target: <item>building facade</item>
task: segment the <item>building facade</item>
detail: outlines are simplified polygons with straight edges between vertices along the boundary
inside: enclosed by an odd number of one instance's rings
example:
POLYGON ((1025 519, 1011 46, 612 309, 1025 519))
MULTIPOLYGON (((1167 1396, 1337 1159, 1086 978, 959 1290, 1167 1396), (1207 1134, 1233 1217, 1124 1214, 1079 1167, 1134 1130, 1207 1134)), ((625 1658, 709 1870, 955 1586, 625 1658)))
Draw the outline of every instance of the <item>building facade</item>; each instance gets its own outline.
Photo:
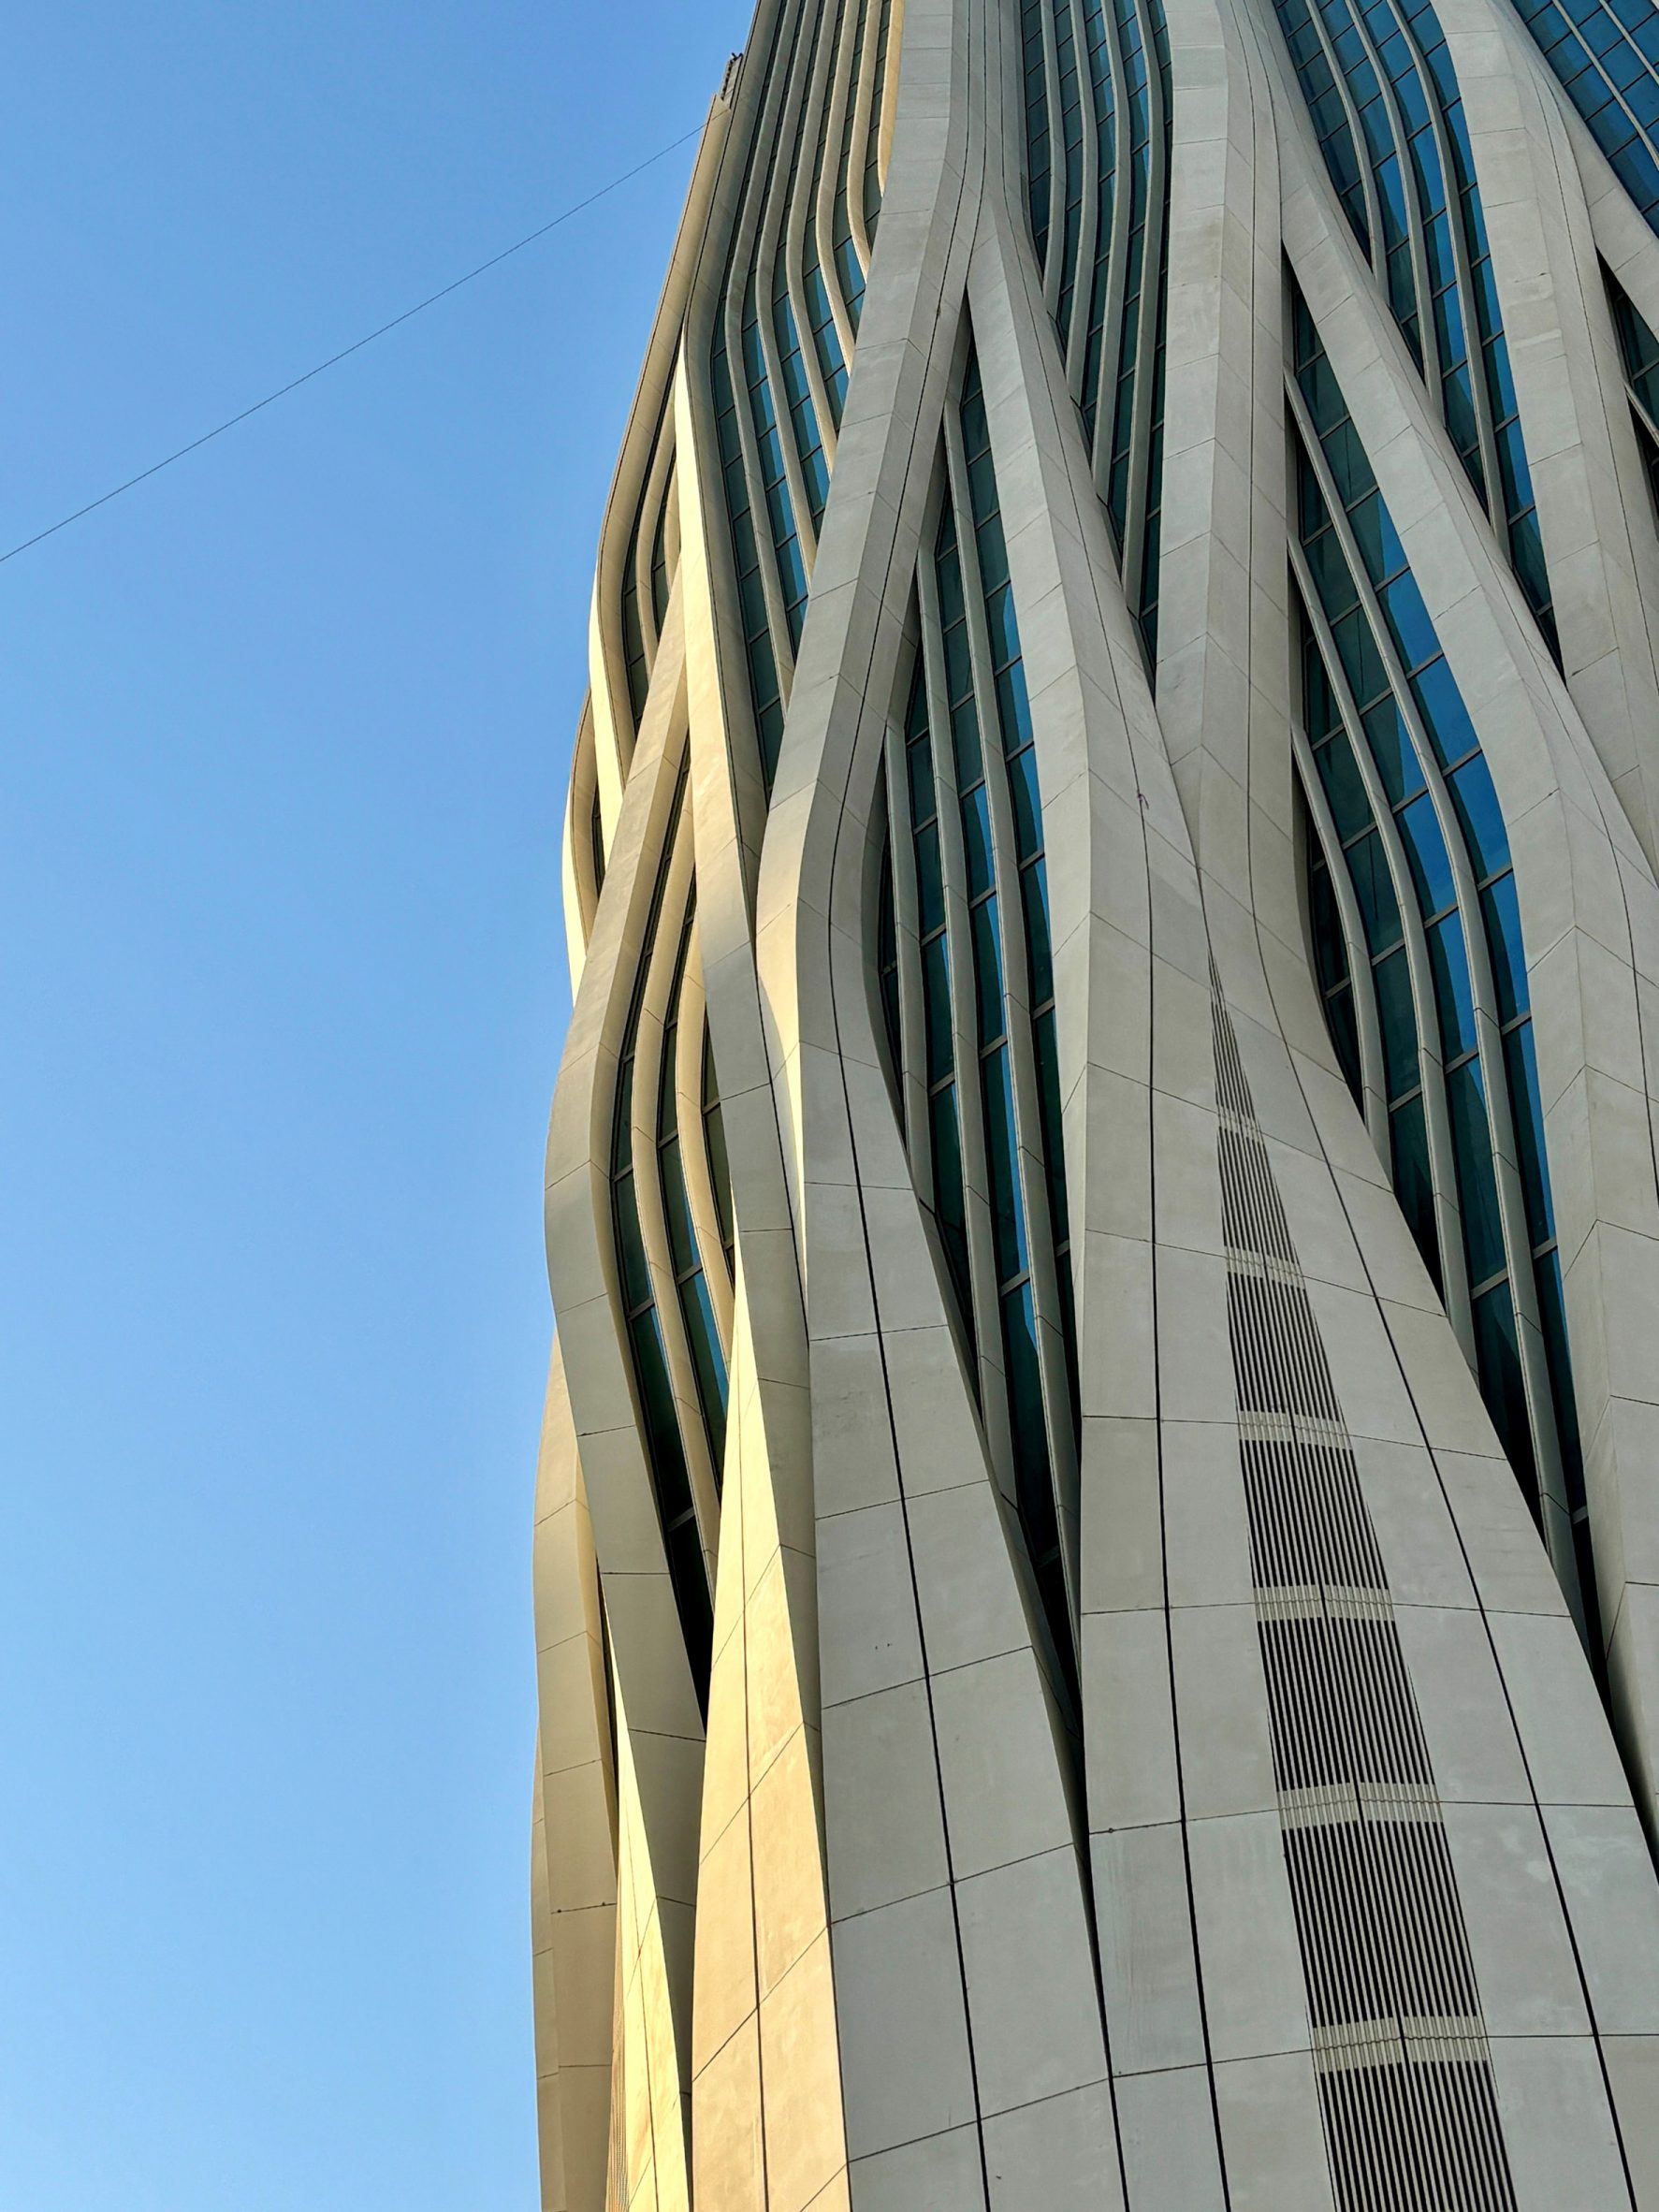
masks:
POLYGON ((532 1878, 545 2212, 1659 2212, 1659 15, 1648 0, 764 0, 710 111, 602 532, 563 861, 575 1008, 548 1137, 546 1227, 556 1327, 534 1533, 540 1709, 532 1878))

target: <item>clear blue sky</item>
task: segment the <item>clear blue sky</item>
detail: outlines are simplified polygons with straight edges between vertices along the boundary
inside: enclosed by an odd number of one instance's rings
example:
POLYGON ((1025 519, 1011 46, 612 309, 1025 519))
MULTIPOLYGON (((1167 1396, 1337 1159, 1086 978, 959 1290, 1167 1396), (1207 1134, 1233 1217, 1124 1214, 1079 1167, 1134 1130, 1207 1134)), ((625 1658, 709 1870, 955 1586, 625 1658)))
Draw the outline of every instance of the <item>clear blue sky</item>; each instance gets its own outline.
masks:
MULTIPOLYGON (((534 1447, 549 1328, 538 1214, 544 1122, 567 1009, 557 850, 598 517, 691 159, 690 147, 539 246, 292 399, 0 572, 0 2205, 24 2212, 501 2212, 535 2203, 526 1884, 533 1715, 529 1552, 534 1447)), ((0 535, 8 546, 360 333, 698 121, 749 12, 742 0, 597 7, 570 0, 56 1, 11 16, 0 84, 0 535)))

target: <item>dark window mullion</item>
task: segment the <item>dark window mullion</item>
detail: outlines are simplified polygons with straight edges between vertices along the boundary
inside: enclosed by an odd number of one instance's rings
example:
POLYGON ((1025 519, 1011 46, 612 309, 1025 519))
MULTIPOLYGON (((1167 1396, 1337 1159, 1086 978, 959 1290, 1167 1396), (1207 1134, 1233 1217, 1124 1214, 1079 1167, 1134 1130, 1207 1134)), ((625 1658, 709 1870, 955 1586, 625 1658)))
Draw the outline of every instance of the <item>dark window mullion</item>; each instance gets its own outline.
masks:
POLYGON ((1148 647, 1144 615, 1157 602, 1156 580, 1145 582, 1149 520, 1161 507, 1161 357, 1166 322, 1173 99, 1168 55, 1168 36, 1161 0, 1136 0, 1149 59, 1147 89, 1149 102, 1147 216, 1135 342, 1138 356, 1124 529, 1124 582, 1150 672, 1156 672, 1156 653, 1148 647))
MULTIPOLYGON (((1030 1025, 1027 946, 994 655, 986 621, 984 583, 980 565, 977 531, 991 520, 999 523, 999 503, 976 513, 969 487, 968 462, 958 424, 948 420, 946 444, 953 499, 955 502, 981 753, 981 778, 987 795, 992 863, 992 890, 997 900, 1002 996, 1002 1037, 1010 1055, 1026 1243, 1030 1250, 1052 1253, 1053 1246, 1030 1025)), ((1057 1287, 1038 1274, 1038 1318, 1062 1335, 1057 1287)), ((1051 1437, 1062 1463, 1075 1452, 1075 1442, 1055 1406, 1050 1413, 1051 1437)))
POLYGON ((1078 393, 1085 438, 1098 486, 1103 486, 1099 431, 1105 379, 1115 374, 1115 349, 1106 344, 1107 328, 1114 329, 1121 306, 1123 262, 1130 196, 1122 183, 1128 158, 1126 139, 1128 94, 1125 63, 1113 0, 1088 0, 1091 21, 1099 22, 1089 39, 1090 78, 1095 109, 1099 176, 1092 289, 1078 393))
MULTIPOLYGON (((749 316, 756 327, 766 382, 779 432, 791 517, 794 522, 804 571, 809 575, 822 505, 819 484, 826 493, 828 473, 803 363, 800 399, 792 391, 787 363, 800 357, 798 326, 789 286, 783 242, 787 233, 808 121, 807 104, 826 11, 820 6, 810 10, 811 36, 803 55, 800 32, 808 14, 797 19, 785 93, 790 145, 788 163, 780 161, 783 123, 771 159, 750 269, 749 316), (788 438, 781 435, 786 415, 791 427, 788 438)), ((798 643, 799 624, 792 624, 792 645, 798 643)))
POLYGON ((658 1177, 669 1262, 683 1337, 682 1354, 690 1371, 706 1433, 711 1478, 717 1498, 722 1482, 728 1398, 728 1346, 722 1334, 706 1269, 703 1238, 692 1205, 685 1161, 678 1098, 678 1059, 684 991, 695 934, 695 886, 693 880, 666 1010, 659 1064, 656 1129, 658 1177))
MULTIPOLYGON (((1373 632, 1374 644, 1395 691, 1397 708, 1409 732, 1452 868, 1472 1000, 1477 1059, 1462 1053, 1447 1067, 1447 1094, 1468 1273, 1475 1282, 1470 1307, 1477 1368, 1495 1421, 1511 1423, 1507 1437, 1522 1484, 1539 1480, 1553 1498, 1562 1497, 1564 1457, 1556 1428, 1557 1396, 1546 1369, 1531 1255, 1532 1237, 1509 1063, 1504 1045, 1492 963, 1492 905, 1481 890, 1509 873, 1506 844, 1500 828, 1479 830, 1503 849, 1503 866, 1486 869, 1474 855, 1468 812, 1452 800, 1480 746, 1448 668, 1440 712, 1460 717, 1471 739, 1453 770, 1442 772, 1439 730, 1429 726, 1429 693, 1404 679, 1395 635, 1379 612, 1344 513, 1341 521, 1323 451, 1307 418, 1302 384, 1314 374, 1318 335, 1306 352, 1299 336, 1298 383, 1288 393, 1292 417, 1299 427, 1302 467, 1322 479, 1322 491, 1373 632), (1498 1261, 1485 1264, 1485 1216, 1494 1215, 1517 1363, 1527 1411, 1523 1453, 1512 1432, 1513 1390, 1497 1380, 1500 1340, 1492 1282, 1498 1261)), ((1570 1601, 1577 1603, 1577 1562, 1545 1528, 1570 1601)), ((1419 598, 1418 609, 1430 627, 1425 648, 1439 641, 1419 598)), ((1437 648, 1422 662, 1424 672, 1444 661, 1437 648)))
POLYGON ((943 895, 939 921, 924 935, 923 968, 927 1038, 939 1037, 949 1046, 945 1066, 935 1067, 931 1041, 924 1064, 930 1129, 936 1157, 941 1144, 949 1148, 947 1195, 941 1197, 937 1156, 933 1184, 934 1209, 957 1297, 958 1312, 969 1348, 975 1397, 987 1416, 996 1400, 984 1388, 984 1346, 996 1343, 995 1317, 986 1291, 989 1229, 982 1171, 983 1147, 971 1058, 965 1060, 965 993, 971 995, 970 968, 960 933, 950 928, 953 897, 960 898, 961 857, 950 850, 948 822, 954 815, 953 760, 941 621, 936 577, 937 558, 919 563, 917 605, 920 643, 907 728, 919 718, 927 734, 925 790, 932 805, 943 895), (925 957, 928 945, 943 947, 944 973, 925 957))
POLYGON ((984 779, 991 886, 977 901, 982 915, 997 914, 997 927, 973 937, 981 1003, 991 988, 986 963, 995 953, 998 1004, 981 1032, 981 1068, 997 1242, 997 1295, 1021 1518, 1064 1681, 1076 1698, 1076 1624, 1081 1601, 1077 1558, 1078 1474, 1070 1302, 1061 1296, 1050 1206, 1033 1025, 1020 854, 1009 761, 1025 750, 1029 720, 984 401, 976 358, 970 354, 958 411, 945 421, 946 463, 959 537, 981 765, 984 779), (1011 727, 1006 714, 1017 702, 1021 720, 1011 727))
POLYGON ((712 1596, 706 1555, 696 1518, 696 1498, 661 1330, 650 1259, 638 1219, 638 1152, 642 1135, 635 1119, 633 1086, 638 1070, 638 1030, 659 947, 661 915, 674 870, 687 780, 687 765, 683 761, 665 825, 623 1032, 611 1118, 612 1214, 619 1281, 639 1284, 638 1296, 618 1302, 630 1348, 639 1427, 662 1535, 665 1564, 677 1611, 691 1679, 702 1710, 706 1710, 712 1630, 712 1596))
MULTIPOLYGON (((1292 386, 1288 397, 1301 426, 1299 440, 1304 464, 1315 470, 1384 668, 1412 738, 1455 876, 1478 1041, 1482 1093, 1490 1164, 1510 1278, 1519 1282, 1518 1250, 1525 1244, 1525 1215, 1507 1070, 1496 1033, 1494 992, 1477 872, 1468 857, 1467 841, 1411 687, 1405 680, 1396 643, 1379 607, 1322 450, 1305 414, 1302 392, 1292 386)), ((1463 1269, 1448 1279, 1452 1297, 1475 1271, 1476 1251, 1472 1244, 1484 1198, 1486 1164, 1466 1161, 1455 1142, 1450 1147, 1463 1269), (1467 1186, 1471 1171, 1479 1179, 1474 1191, 1467 1186)), ((1533 1407, 1534 1448, 1547 1468, 1555 1464, 1557 1449, 1551 1408, 1534 1362, 1525 1363, 1529 1401, 1533 1407)), ((1447 1135, 1455 1137, 1453 1106, 1459 1092, 1450 1068, 1442 1070, 1447 1135)), ((1517 1320, 1536 1323, 1530 1278, 1517 1289, 1517 1320)), ((1431 1126, 1438 1132, 1441 1105, 1431 1088, 1431 1126)), ((1479 752, 1477 736, 1457 764, 1460 769, 1479 752)), ((1340 662, 1332 669, 1332 681, 1346 683, 1340 662)), ((1459 1305, 1448 1299, 1454 1324, 1460 1321, 1459 1305)), ((1469 1317, 1473 1327, 1476 1292, 1471 1288, 1469 1317)), ((1436 1134, 1436 1157, 1446 1152, 1436 1134)), ((1419 996, 1419 1042, 1423 1036, 1419 996)))
POLYGON ((691 1464, 694 1495, 701 1477, 709 1486, 706 1504, 719 1497, 720 1466, 714 1431, 706 1421, 691 1332, 677 1293, 673 1200, 678 1193, 663 1181, 662 1137, 665 1112, 677 1136, 677 1099, 664 1105, 662 1083, 673 1074, 668 1059, 691 936, 695 889, 682 814, 681 851, 675 853, 664 909, 683 903, 683 916, 671 939, 659 928, 646 969, 646 989, 640 1004, 640 1019, 654 1013, 648 1055, 641 1050, 646 1040, 635 1030, 635 1066, 630 1098, 634 1200, 647 1264, 652 1279, 656 1323, 679 1418, 682 1445, 691 1464))
POLYGON ((866 279, 864 261, 851 223, 851 166, 870 0, 857 0, 857 12, 841 113, 833 219, 833 258, 851 330, 855 334, 861 318, 866 279))
POLYGON ((837 0, 837 14, 819 107, 815 154, 799 235, 802 279, 809 309, 808 319, 830 415, 838 431, 848 379, 847 359, 820 241, 819 216, 833 108, 849 0, 837 0))
POLYGON ((747 304, 755 286, 759 215, 775 182, 783 117, 804 17, 796 13, 785 55, 781 22, 767 43, 764 77, 753 115, 735 203, 740 211, 730 235, 714 318, 709 361, 734 565, 738 592, 759 764, 764 791, 770 794, 793 665, 793 636, 779 563, 787 555, 776 539, 759 455, 760 441, 743 341, 747 304), (772 546, 772 560, 747 560, 747 548, 764 534, 772 546), (762 170, 765 182, 753 189, 762 170))
MULTIPOLYGON (((1368 743, 1343 662, 1299 546, 1291 546, 1302 606, 1370 808, 1373 822, 1345 848, 1345 855, 1376 834, 1388 865, 1407 966, 1439 1234, 1439 1285, 1450 1318, 1472 1355, 1466 1277, 1462 1259, 1461 1215, 1440 1049, 1439 1008, 1428 942, 1397 818, 1368 743)), ((1293 440, 1302 466, 1314 469, 1328 504, 1343 520, 1332 527, 1376 646, 1380 618, 1368 599, 1369 585, 1332 481, 1314 459, 1319 446, 1304 413, 1293 440)), ((1410 1095, 1410 1084, 1387 1091, 1390 1120, 1410 1095)), ((1374 972, 1395 949, 1391 943, 1377 949, 1371 963, 1374 972)), ((1300 394, 1291 393, 1292 411, 1300 407, 1300 394)))

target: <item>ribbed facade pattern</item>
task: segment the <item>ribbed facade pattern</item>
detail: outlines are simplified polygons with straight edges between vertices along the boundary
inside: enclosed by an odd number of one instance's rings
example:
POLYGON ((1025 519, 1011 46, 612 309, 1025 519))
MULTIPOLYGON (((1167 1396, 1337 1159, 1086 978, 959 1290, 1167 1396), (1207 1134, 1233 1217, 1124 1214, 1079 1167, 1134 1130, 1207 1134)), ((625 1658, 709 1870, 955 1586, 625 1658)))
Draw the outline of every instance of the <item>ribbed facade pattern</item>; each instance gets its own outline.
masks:
POLYGON ((1659 2212, 1659 14, 1635 0, 764 0, 710 110, 602 531, 563 850, 574 1010, 548 1134, 546 1240, 556 1325, 534 1526, 540 1714, 531 1882, 544 2212, 1659 2212))
POLYGON ((1315 2064, 1336 2200, 1345 2208, 1384 2200, 1418 2208, 1451 2203, 1501 2210, 1516 2204, 1497 2112, 1479 1997, 1429 1754, 1361 1483, 1224 1001, 1215 1008, 1216 1086, 1229 1314, 1254 1587, 1287 1870, 1308 1994, 1315 2064))

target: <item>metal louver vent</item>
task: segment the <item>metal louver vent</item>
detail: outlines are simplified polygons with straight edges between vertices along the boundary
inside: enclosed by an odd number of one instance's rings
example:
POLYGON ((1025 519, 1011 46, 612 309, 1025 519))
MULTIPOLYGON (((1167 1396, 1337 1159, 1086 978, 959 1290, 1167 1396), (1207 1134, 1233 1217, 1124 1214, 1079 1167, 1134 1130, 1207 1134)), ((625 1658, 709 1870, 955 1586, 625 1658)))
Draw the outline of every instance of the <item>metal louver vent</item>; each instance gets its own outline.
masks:
POLYGON ((1399 1642, 1388 1585, 1316 1321, 1240 1060, 1236 1036, 1217 990, 1214 1019, 1220 1130, 1218 1151, 1229 1275, 1229 1310, 1259 1634, 1264 1661, 1283 1843, 1304 1973, 1333 2190, 1341 2212, 1510 2212, 1515 2200, 1496 2105, 1470 1954, 1426 1745, 1399 1642))

